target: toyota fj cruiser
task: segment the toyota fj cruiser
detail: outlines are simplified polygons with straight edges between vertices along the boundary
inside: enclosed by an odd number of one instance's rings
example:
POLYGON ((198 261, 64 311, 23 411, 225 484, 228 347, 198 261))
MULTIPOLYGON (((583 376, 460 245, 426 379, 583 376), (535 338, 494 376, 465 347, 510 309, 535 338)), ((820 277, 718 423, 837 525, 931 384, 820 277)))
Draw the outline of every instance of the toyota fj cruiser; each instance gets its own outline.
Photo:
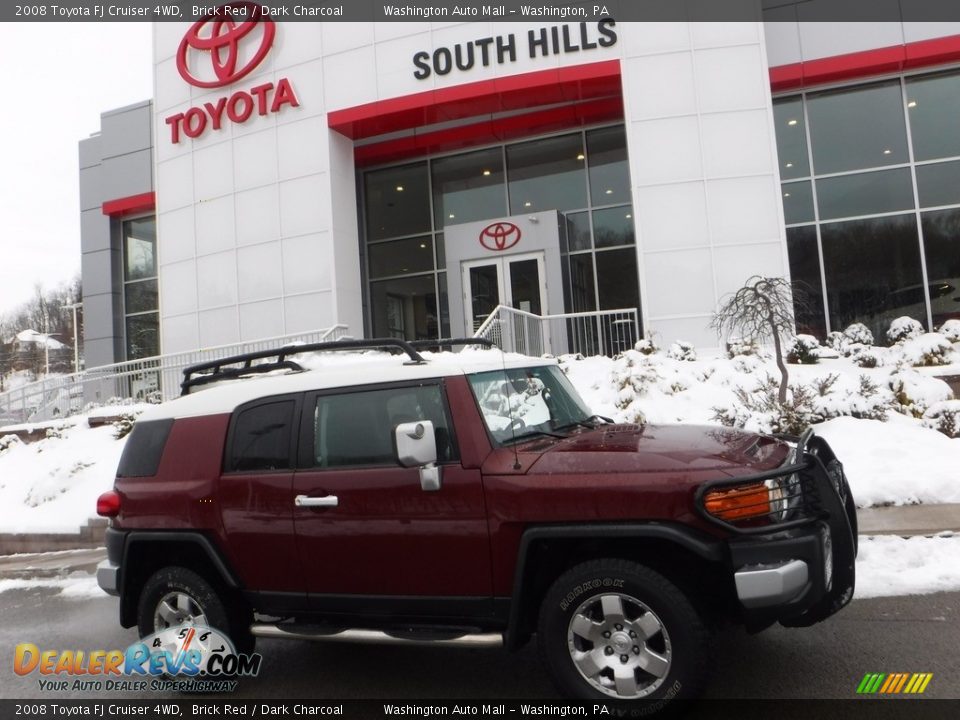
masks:
POLYGON ((294 346, 211 362, 186 369, 181 398, 159 405, 138 419, 120 461, 114 488, 98 500, 98 512, 113 519, 107 534, 108 559, 97 569, 100 587, 120 598, 120 623, 145 636, 181 624, 209 625, 228 634, 242 651, 252 649, 255 637, 519 647, 536 633, 542 659, 560 692, 570 697, 637 701, 696 696, 705 681, 708 628, 729 620, 758 631, 774 623, 807 627, 839 611, 853 596, 857 534, 854 503, 840 463, 825 441, 809 432, 800 438, 780 438, 717 427, 618 424, 590 412, 556 362, 468 347, 457 353, 426 353, 399 339, 294 346), (352 353, 346 362, 320 362, 332 351, 352 353))

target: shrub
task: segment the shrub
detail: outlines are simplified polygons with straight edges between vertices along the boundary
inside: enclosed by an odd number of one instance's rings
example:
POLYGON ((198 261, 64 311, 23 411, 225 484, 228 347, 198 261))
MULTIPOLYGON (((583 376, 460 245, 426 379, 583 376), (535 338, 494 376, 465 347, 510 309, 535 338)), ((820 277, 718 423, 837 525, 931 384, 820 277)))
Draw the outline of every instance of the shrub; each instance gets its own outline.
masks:
POLYGON ((941 401, 933 405, 924 413, 923 420, 924 426, 938 431, 951 438, 960 438, 960 400, 941 401))
POLYGON ((657 352, 659 348, 656 345, 652 339, 644 338, 636 343, 634 347, 635 350, 645 355, 651 355, 657 352))
POLYGON ((887 340, 891 345, 901 343, 909 339, 917 338, 924 333, 924 327, 916 320, 907 316, 902 316, 893 320, 886 334, 887 340))
POLYGON ((956 319, 951 319, 944 322, 937 331, 953 343, 960 342, 960 320, 956 319))
POLYGON ((906 368, 892 372, 887 381, 887 386, 894 396, 894 406, 897 411, 920 419, 929 408, 940 402, 953 399, 953 394, 950 388, 945 382, 934 377, 923 375, 912 369, 906 368))
POLYGON ((671 359, 681 361, 695 361, 697 358, 696 350, 691 342, 679 340, 670 346, 667 352, 667 356, 671 359))
POLYGON ((809 335, 801 334, 794 337, 788 345, 787 356, 787 362, 795 364, 817 364, 819 360, 819 355, 820 345, 816 338, 809 335))
POLYGON ((0 436, 0 454, 3 454, 7 450, 18 445, 22 444, 22 442, 18 436, 13 434, 0 436))
POLYGON ((827 336, 824 344, 839 353, 843 353, 845 347, 849 341, 844 334, 838 331, 832 331, 827 336))
POLYGON ((752 340, 744 340, 737 338, 730 338, 727 343, 727 356, 732 359, 736 357, 747 356, 755 356, 762 357, 762 352, 757 342, 752 340))
POLYGON ((806 386, 792 386, 786 402, 780 402, 778 395, 778 382, 768 374, 765 379, 752 392, 742 388, 735 389, 736 403, 730 407, 713 407, 713 419, 724 425, 763 433, 783 433, 799 435, 810 425, 824 419, 814 411, 812 390, 806 386))
POLYGON ((861 323, 853 323, 846 328, 842 334, 849 343, 855 343, 868 346, 874 345, 874 336, 868 327, 861 323))
POLYGON ((118 418, 113 424, 113 437, 118 440, 127 436, 133 429, 136 419, 136 414, 127 412, 119 414, 118 418))
POLYGON ((953 362, 956 354, 950 341, 940 333, 926 333, 904 340, 900 346, 902 359, 914 367, 925 367, 947 365, 953 362))
POLYGON ((879 354, 874 349, 868 349, 855 354, 850 358, 857 366, 868 369, 875 368, 881 365, 879 354))

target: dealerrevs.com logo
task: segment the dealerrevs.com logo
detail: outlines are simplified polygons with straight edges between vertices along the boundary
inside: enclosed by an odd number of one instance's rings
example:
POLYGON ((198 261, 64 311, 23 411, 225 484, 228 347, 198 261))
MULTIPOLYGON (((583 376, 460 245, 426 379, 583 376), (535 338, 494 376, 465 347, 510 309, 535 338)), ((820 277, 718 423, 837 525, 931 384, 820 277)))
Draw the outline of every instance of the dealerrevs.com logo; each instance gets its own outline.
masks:
POLYGON ((231 692, 237 687, 237 677, 253 677, 259 673, 262 658, 260 654, 238 654, 228 636, 213 628, 198 625, 171 627, 143 638, 124 650, 42 650, 33 643, 19 643, 14 650, 14 672, 21 677, 37 673, 39 690, 46 692, 107 691, 130 691, 231 692))
MULTIPOLYGON (((177 69, 182 79, 194 87, 205 89, 225 87, 249 75, 260 65, 270 51, 277 31, 277 26, 262 6, 251 2, 234 2, 223 5, 192 25, 181 41, 176 56, 177 69)), ((165 118, 165 122, 170 128, 171 143, 178 144, 182 138, 197 139, 208 130, 218 131, 228 122, 239 124, 247 122, 255 113, 259 116, 280 112, 285 106, 299 107, 300 103, 289 80, 284 77, 275 82, 267 82, 211 100, 165 118)))

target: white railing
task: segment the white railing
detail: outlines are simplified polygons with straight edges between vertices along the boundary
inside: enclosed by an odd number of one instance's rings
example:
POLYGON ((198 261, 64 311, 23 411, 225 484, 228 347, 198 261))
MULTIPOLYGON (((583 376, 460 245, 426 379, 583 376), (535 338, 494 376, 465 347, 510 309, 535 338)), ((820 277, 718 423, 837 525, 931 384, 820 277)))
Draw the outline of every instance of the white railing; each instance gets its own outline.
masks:
POLYGON ((558 355, 570 353, 579 353, 585 355, 613 355, 632 348, 640 338, 637 310, 633 308, 547 315, 542 316, 505 306, 499 305, 475 331, 475 336, 489 339, 504 350, 537 356, 545 354, 558 355))
POLYGON ((179 396, 183 369, 194 364, 241 354, 279 348, 292 343, 311 343, 331 341, 348 337, 348 328, 344 325, 335 325, 326 329, 192 351, 158 356, 93 368, 74 374, 49 377, 0 394, 0 426, 21 422, 39 422, 67 416, 80 412, 87 403, 102 403, 113 398, 136 401, 164 401, 179 396))

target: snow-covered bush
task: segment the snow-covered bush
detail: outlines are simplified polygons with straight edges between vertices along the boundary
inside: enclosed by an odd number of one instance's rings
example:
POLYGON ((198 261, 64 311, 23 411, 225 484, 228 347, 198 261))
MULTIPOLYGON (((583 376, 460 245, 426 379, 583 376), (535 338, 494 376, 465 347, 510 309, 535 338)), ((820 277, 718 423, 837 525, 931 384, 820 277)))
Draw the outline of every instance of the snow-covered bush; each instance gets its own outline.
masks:
POLYGON ((870 346, 874 345, 874 336, 868 327, 861 323, 853 323, 844 330, 842 334, 846 339, 848 343, 852 343, 870 346))
POLYGON ((679 340, 669 346, 667 353, 667 357, 680 361, 696 361, 697 357, 696 351, 693 344, 687 341, 679 340))
POLYGON ((924 327, 916 320, 908 316, 901 316, 892 321, 886 335, 888 342, 892 345, 901 343, 909 339, 917 338, 924 333, 924 327))
POLYGON ((127 436, 132 430, 136 421, 137 413, 124 412, 119 414, 116 420, 112 423, 113 429, 113 437, 118 440, 127 436))
POLYGON ((815 412, 813 405, 813 392, 806 386, 791 386, 786 403, 781 403, 778 398, 778 382, 768 374, 755 389, 736 388, 734 405, 713 407, 713 419, 724 425, 756 432, 771 433, 783 433, 799 435, 810 425, 824 419, 815 412))
POLYGON ((866 375, 862 375, 856 380, 847 375, 831 374, 825 377, 817 378, 812 385, 816 394, 812 402, 814 413, 826 420, 847 416, 861 419, 886 420, 893 401, 893 395, 889 389, 880 387, 866 375))
POLYGON ((950 319, 943 323, 937 331, 953 343, 960 342, 960 320, 956 319, 950 319))
POLYGON ((924 413, 923 420, 924 426, 938 431, 951 438, 960 438, 960 400, 949 400, 937 403, 932 406, 924 413))
POLYGON ((824 345, 840 353, 843 353, 844 347, 850 342, 843 333, 838 331, 831 331, 826 337, 824 345))
POLYGON ((634 347, 634 350, 645 355, 651 355, 656 353, 659 349, 652 339, 646 338, 638 340, 634 347))
POLYGON ((894 395, 894 406, 897 411, 920 419, 928 409, 940 402, 953 399, 953 394, 949 386, 943 381, 937 378, 921 374, 914 370, 907 368, 903 368, 892 373, 887 380, 887 385, 894 395))
POLYGON ((727 343, 727 354, 730 359, 742 356, 753 356, 762 357, 763 353, 759 345, 756 341, 748 340, 743 340, 739 338, 730 338, 727 343))
POLYGON ((916 367, 922 367, 946 365, 950 364, 954 361, 956 354, 950 341, 944 336, 938 333, 925 333, 903 341, 900 346, 902 361, 916 367))
POLYGON ((62 430, 63 430, 63 426, 55 426, 46 428, 45 437, 47 439, 62 439, 63 435, 62 430))
POLYGON ((820 345, 818 341, 815 337, 804 334, 799 334, 789 342, 787 350, 787 362, 795 364, 816 364, 819 360, 819 355, 820 345))
POLYGON ((0 454, 13 447, 23 443, 17 435, 10 434, 8 435, 0 436, 0 454))
POLYGON ((851 360, 858 366, 862 368, 877 368, 882 364, 879 353, 875 349, 869 348, 851 355, 851 360))

